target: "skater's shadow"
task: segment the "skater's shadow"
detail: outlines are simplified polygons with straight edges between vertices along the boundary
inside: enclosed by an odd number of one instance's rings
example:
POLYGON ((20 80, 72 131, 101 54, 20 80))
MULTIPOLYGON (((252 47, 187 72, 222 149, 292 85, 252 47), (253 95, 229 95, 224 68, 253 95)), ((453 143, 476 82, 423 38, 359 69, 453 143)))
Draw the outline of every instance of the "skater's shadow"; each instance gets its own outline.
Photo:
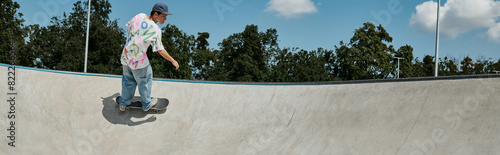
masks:
MULTIPOLYGON (((134 109, 128 110, 124 112, 120 111, 118 105, 115 101, 115 98, 119 96, 121 94, 117 93, 116 93, 111 96, 107 97, 102 97, 102 101, 103 105, 102 113, 105 119, 109 122, 113 124, 118 124, 132 126, 140 125, 145 123, 152 122, 156 121, 157 118, 155 116, 151 116, 147 118, 146 117, 152 112, 145 112, 139 109, 134 109)), ((165 112, 164 110, 163 113, 165 112)))

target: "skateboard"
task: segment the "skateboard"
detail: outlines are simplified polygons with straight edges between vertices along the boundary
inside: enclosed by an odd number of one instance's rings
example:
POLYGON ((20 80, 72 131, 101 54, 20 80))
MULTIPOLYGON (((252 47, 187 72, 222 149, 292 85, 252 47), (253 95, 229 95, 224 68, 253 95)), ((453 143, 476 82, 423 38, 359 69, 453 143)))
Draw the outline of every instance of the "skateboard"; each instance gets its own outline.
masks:
MULTIPOLYGON (((163 110, 166 110, 169 103, 169 100, 165 98, 157 98, 158 100, 157 104, 150 109, 150 110, 154 110, 156 112, 163 110)), ((141 97, 139 96, 134 96, 130 105, 126 106, 126 110, 135 109, 142 109, 141 97)), ((119 98, 121 98, 121 96, 117 96, 115 101, 119 106, 119 98)))

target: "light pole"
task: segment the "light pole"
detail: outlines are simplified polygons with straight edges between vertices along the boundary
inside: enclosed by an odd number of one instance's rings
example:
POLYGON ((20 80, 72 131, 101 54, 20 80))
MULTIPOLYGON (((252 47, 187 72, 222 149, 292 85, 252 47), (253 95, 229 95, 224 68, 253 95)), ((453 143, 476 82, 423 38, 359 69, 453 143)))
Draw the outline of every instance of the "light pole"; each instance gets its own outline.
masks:
POLYGON ((435 54, 435 77, 439 76, 438 75, 438 64, 439 56, 438 58, 439 50, 439 21, 440 0, 438 0, 437 7, 437 15, 436 32, 436 37, 435 54))
POLYGON ((397 78, 399 79, 400 69, 400 60, 405 58, 399 57, 395 57, 393 58, 398 60, 397 74, 397 78))
POLYGON ((88 8, 88 12, 87 27, 86 42, 85 58, 84 67, 84 71, 86 74, 87 70, 87 66, 88 52, 89 36, 89 32, 90 18, 91 2, 91 0, 87 1, 89 2, 88 8))

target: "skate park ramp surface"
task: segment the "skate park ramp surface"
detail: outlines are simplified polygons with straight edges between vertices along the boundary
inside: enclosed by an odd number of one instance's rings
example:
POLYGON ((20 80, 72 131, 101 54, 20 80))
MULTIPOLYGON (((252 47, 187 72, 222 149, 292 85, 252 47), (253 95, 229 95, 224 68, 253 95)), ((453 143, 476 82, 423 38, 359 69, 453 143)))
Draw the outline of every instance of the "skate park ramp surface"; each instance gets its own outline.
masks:
POLYGON ((136 109, 120 112, 114 100, 121 93, 121 76, 67 72, 18 67, 11 69, 3 63, 0 67, 0 100, 0 134, 1 138, 0 154, 176 154, 183 155, 190 154, 227 155, 246 154, 398 154, 497 154, 500 150, 500 77, 495 75, 481 77, 383 81, 332 83, 301 83, 291 84, 206 82, 154 79, 151 96, 167 98, 171 101, 166 111, 154 112, 145 112, 136 109))

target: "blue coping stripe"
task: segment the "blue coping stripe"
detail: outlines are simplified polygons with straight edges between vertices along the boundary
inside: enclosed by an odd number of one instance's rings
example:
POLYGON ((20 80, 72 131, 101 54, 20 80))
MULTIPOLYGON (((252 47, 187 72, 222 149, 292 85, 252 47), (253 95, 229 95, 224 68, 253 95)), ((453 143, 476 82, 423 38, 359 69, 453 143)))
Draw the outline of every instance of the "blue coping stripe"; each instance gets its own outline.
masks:
MULTIPOLYGON (((175 82, 182 83, 189 83, 210 84, 233 85, 243 85, 278 86, 283 86, 306 85, 331 85, 354 84, 377 83, 400 82, 424 81, 443 80, 456 80, 463 79, 486 78, 500 78, 500 75, 496 74, 486 74, 482 75, 467 75, 451 76, 429 77, 404 78, 398 79, 380 79, 362 80, 340 81, 311 82, 306 82, 284 83, 273 83, 251 82, 231 82, 209 81, 181 80, 177 79, 166 79, 154 78, 153 81, 175 82)), ((122 78, 122 75, 112 75, 92 73, 85 73, 65 71, 61 71, 45 69, 34 68, 30 67, 18 66, 13 66, 16 68, 45 72, 64 74, 86 76, 100 77, 115 78, 122 78)), ((12 65, 0 63, 0 66, 7 67, 12 67, 12 65)))
MULTIPOLYGON (((212 84, 233 85, 284 85, 282 86, 291 85, 323 85, 326 83, 267 83, 247 82, 248 83, 242 82, 227 82, 205 81, 185 80, 173 79, 169 79, 153 78, 153 81, 175 82, 182 83, 191 83, 208 84, 212 84)), ((17 69, 21 69, 37 71, 44 72, 55 73, 73 75, 88 76, 97 77, 118 78, 122 78, 122 76, 120 75, 96 74, 98 73, 84 73, 78 72, 62 71, 46 69, 43 69, 28 67, 12 65, 0 63, 0 66, 5 67, 14 67, 17 69)))

